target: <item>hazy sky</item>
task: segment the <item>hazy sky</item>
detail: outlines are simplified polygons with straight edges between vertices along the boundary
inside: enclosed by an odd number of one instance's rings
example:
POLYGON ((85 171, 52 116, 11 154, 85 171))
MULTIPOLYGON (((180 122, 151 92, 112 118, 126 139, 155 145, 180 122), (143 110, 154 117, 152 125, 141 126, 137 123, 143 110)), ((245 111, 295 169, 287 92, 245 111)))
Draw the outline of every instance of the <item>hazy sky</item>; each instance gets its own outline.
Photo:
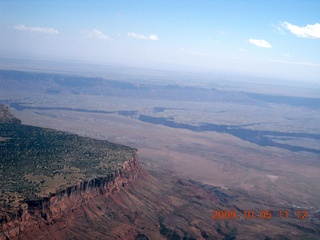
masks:
POLYGON ((115 1, 57 1, 0 0, 0 57, 67 60, 113 65, 135 66, 148 68, 202 70, 216 72, 226 71, 233 72, 240 72, 270 77, 320 81, 320 0, 301 0, 297 1, 271 0, 243 0, 179 1, 171 0, 145 1, 139 0, 115 1))

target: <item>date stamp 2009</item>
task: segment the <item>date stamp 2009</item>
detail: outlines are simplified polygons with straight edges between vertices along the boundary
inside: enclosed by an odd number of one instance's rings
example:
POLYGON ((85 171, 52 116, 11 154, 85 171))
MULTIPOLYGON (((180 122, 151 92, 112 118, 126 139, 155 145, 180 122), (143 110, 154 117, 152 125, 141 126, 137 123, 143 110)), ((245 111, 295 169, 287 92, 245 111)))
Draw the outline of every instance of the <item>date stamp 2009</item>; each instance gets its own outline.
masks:
POLYGON ((273 218, 273 217, 277 217, 280 219, 286 219, 293 218, 302 220, 306 220, 307 218, 308 212, 305 210, 295 210, 297 211, 283 210, 274 211, 268 210, 261 210, 257 212, 253 210, 249 210, 247 211, 245 210, 241 212, 237 212, 236 210, 213 210, 212 213, 212 219, 217 220, 239 219, 247 219, 251 220, 256 219, 269 220, 273 218))

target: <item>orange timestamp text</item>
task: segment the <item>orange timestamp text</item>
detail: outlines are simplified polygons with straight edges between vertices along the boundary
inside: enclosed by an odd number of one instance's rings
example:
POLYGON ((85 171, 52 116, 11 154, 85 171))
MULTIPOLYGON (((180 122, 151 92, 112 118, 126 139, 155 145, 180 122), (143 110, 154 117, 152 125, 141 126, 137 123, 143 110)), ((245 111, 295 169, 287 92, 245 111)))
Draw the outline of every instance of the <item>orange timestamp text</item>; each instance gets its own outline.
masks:
POLYGON ((302 220, 306 220, 307 218, 308 212, 305 210, 295 210, 297 211, 281 210, 277 211, 265 210, 256 211, 252 210, 245 210, 241 212, 237 212, 236 210, 213 210, 212 213, 212 219, 217 220, 239 219, 250 219, 248 220, 258 219, 269 220, 273 218, 273 217, 277 217, 281 219, 285 219, 294 218, 302 220))

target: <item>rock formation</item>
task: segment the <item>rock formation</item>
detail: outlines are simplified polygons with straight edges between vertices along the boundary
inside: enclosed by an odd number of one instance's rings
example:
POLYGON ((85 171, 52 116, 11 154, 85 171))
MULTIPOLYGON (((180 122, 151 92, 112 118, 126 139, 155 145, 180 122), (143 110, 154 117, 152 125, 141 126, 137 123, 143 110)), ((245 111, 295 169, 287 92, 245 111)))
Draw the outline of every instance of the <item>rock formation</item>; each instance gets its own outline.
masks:
POLYGON ((0 240, 11 239, 30 239, 22 237, 26 234, 30 235, 30 232, 34 229, 44 228, 45 226, 54 224, 60 220, 62 216, 72 214, 79 207, 97 196, 107 197, 117 193, 127 186, 141 174, 141 170, 139 164, 137 154, 134 158, 127 160, 120 169, 106 176, 93 179, 89 181, 80 182, 79 184, 57 192, 39 200, 34 200, 26 201, 17 209, 15 211, 2 216, 0 220, 0 240))
MULTIPOLYGON (((138 160, 137 150, 132 148, 103 141, 80 137, 76 135, 54 130, 22 125, 20 120, 14 117, 6 106, 0 105, 0 150, 2 154, 0 161, 0 176, 1 180, 0 207, 0 240, 15 239, 34 239, 41 238, 42 231, 47 230, 48 226, 55 225, 55 231, 59 230, 66 218, 75 218, 79 209, 98 199, 102 200, 114 195, 126 188, 142 173, 138 160), (45 188, 50 189, 50 193, 46 193, 45 188)), ((50 237, 55 238, 55 234, 49 234, 50 237)))
POLYGON ((0 104, 0 123, 6 123, 17 124, 21 124, 21 120, 13 116, 10 112, 8 108, 9 107, 3 106, 5 105, 0 104))

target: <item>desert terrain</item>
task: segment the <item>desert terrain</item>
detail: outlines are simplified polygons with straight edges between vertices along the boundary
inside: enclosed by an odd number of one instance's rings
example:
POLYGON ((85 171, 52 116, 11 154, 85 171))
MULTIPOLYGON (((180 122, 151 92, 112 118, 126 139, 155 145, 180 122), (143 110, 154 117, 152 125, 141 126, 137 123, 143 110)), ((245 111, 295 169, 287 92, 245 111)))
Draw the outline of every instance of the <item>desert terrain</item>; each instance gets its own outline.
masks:
MULTIPOLYGON (((195 79, 185 86, 181 84, 178 77, 165 75, 151 83, 145 83, 146 74, 138 80, 140 72, 134 79, 116 80, 60 74, 2 70, 0 76, 0 102, 9 107, 12 114, 21 120, 22 124, 60 130, 99 140, 104 140, 137 148, 143 174, 127 189, 105 200, 99 198, 87 203, 88 207, 76 210, 64 224, 57 236, 74 236, 85 239, 84 230, 80 226, 96 226, 87 231, 93 239, 256 239, 319 239, 320 230, 320 131, 318 124, 320 113, 320 97, 313 91, 311 95, 304 94, 308 89, 284 89, 275 91, 272 85, 265 89, 246 83, 242 85, 197 84, 195 79), (237 214, 236 219, 213 219, 214 210, 230 211, 235 210, 237 214), (101 214, 109 211, 106 205, 113 206, 114 215, 101 214), (269 210, 273 216, 266 220, 263 212, 269 210), (254 211, 255 216, 251 219, 243 212, 254 211), (102 207, 101 213, 93 209, 96 204, 102 207), (287 210, 288 216, 280 216, 287 210)), ((44 235, 50 238, 51 225, 44 235)))

